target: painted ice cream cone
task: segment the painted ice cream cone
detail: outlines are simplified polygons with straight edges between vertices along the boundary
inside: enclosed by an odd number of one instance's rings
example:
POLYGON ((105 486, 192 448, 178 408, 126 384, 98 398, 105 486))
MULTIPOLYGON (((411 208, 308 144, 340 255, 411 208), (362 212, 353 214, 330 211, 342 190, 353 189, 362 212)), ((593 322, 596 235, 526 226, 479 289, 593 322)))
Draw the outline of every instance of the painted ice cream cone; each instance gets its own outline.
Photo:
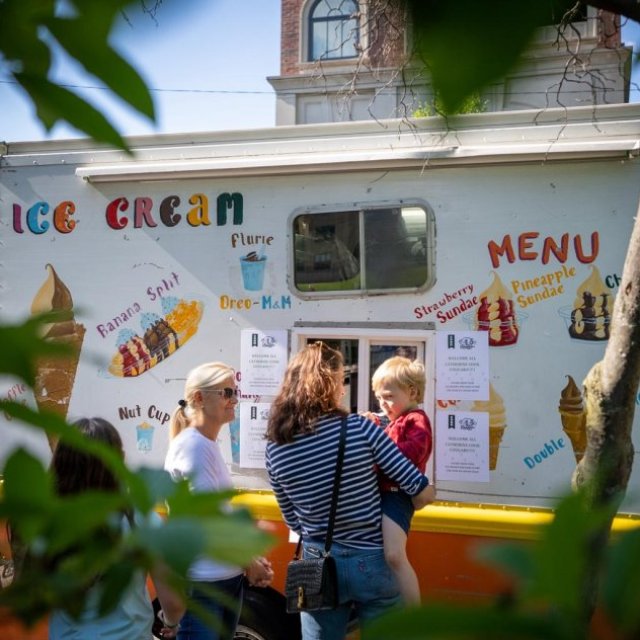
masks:
POLYGON ((489 346, 507 346, 517 343, 520 329, 514 306, 512 295, 502 282, 497 273, 493 272, 493 281, 487 289, 479 294, 480 303, 475 313, 475 329, 489 331, 489 346))
POLYGON ((505 426, 499 427, 492 427, 490 424, 489 431, 489 466, 490 470, 495 470, 497 465, 498 455, 502 438, 504 434, 505 426))
POLYGON ((596 265, 591 265, 591 274, 577 289, 576 296, 570 316, 570 322, 568 328, 570 336, 575 339, 592 341, 609 340, 612 309, 612 302, 611 291, 605 284, 596 265))
POLYGON ((568 382, 564 389, 562 390, 558 409, 560 413, 562 422, 563 430, 571 442, 576 462, 579 463, 583 456, 587 446, 586 419, 582 395, 573 378, 568 375, 568 382))
MULTIPOLYGON (((62 356, 48 356, 39 358, 36 364, 36 376, 34 388, 35 399, 39 409, 53 412, 66 419, 84 337, 86 329, 83 325, 75 321, 73 313, 73 301, 69 290, 60 279, 52 265, 47 263, 48 277, 34 298, 31 308, 31 314, 51 312, 59 314, 60 320, 46 325, 44 336, 46 340, 67 346, 70 354, 62 356)), ((55 448, 56 440, 48 435, 51 451, 55 448)))
POLYGON ((506 414, 502 398, 495 390, 492 384, 490 384, 490 396, 488 401, 475 401, 472 407, 472 411, 485 412, 489 412, 489 466, 490 470, 495 470, 497 466, 498 457, 500 446, 506 426, 506 414))

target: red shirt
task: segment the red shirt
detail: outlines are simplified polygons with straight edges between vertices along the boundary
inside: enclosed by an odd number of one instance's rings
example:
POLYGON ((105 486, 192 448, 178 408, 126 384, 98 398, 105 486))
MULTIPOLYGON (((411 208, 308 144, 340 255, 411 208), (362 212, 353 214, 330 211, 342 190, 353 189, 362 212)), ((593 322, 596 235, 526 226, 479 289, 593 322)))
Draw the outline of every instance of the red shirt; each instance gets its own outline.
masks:
MULTIPOLYGON (((387 425, 385 432, 396 444, 404 455, 424 474, 427 462, 431 454, 433 445, 432 430, 429 419, 425 412, 420 409, 411 409, 400 416, 395 420, 387 425)), ((385 491, 398 488, 396 484, 380 472, 380 490, 385 491)))

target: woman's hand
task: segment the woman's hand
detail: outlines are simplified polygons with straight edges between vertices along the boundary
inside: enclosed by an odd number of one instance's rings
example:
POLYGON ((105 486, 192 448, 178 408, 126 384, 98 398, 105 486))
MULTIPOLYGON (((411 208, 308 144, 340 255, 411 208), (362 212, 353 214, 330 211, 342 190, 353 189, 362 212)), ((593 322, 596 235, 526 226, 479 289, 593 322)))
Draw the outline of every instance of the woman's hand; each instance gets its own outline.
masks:
POLYGON ((176 638, 178 631, 178 627, 164 627, 160 630, 160 634, 163 639, 172 640, 170 639, 176 638))
POLYGON ((170 640, 171 639, 176 638, 179 628, 179 623, 173 623, 169 624, 164 615, 164 610, 159 610, 158 617, 164 626, 160 629, 160 636, 164 639, 170 640))
POLYGON ((273 579, 274 575, 273 569, 270 561, 263 557, 258 557, 252 561, 250 565, 246 569, 245 574, 250 586, 262 587, 266 587, 270 585, 273 579))
POLYGON ((412 502, 415 509, 418 510, 429 504, 433 503, 436 498, 436 493, 434 485, 428 484, 422 491, 416 495, 412 497, 412 502))

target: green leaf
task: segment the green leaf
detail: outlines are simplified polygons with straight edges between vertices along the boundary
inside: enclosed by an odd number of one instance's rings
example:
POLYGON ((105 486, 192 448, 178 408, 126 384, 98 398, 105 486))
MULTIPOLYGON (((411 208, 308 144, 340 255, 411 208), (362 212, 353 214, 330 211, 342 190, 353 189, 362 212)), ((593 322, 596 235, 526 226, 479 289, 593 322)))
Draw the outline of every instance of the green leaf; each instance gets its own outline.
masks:
POLYGON ((27 73, 16 73, 15 78, 29 94, 37 109, 37 114, 45 127, 49 130, 59 121, 65 121, 100 142, 104 142, 124 150, 129 150, 122 137, 100 111, 75 94, 43 77, 27 73))
POLYGON ((144 487, 146 496, 139 495, 136 501, 136 506, 140 512, 146 513, 152 508, 170 498, 176 492, 176 485, 171 478, 170 474, 163 469, 144 467, 140 467, 134 475, 144 487), (148 507, 147 509, 140 508, 139 503, 143 499, 148 507))
POLYGON ((116 528, 119 529, 123 511, 128 505, 125 497, 117 493, 111 493, 92 491, 59 499, 54 513, 49 524, 49 552, 55 553, 75 544, 89 536, 97 529, 104 527, 116 517, 117 523, 116 528))
POLYGON ((126 486, 134 475, 126 466, 120 455, 109 446, 86 437, 57 414, 47 411, 37 412, 23 404, 10 401, 0 401, 0 409, 9 415, 20 420, 30 427, 35 427, 82 451, 94 455, 103 461, 121 481, 126 486))
POLYGON ((36 508, 46 509, 48 504, 54 499, 53 487, 51 477, 40 461, 24 449, 19 448, 10 455, 5 464, 3 472, 4 477, 3 498, 3 504, 10 505, 29 505, 36 508))
POLYGON ((606 531, 615 511, 615 505, 609 505, 599 509, 590 507, 583 491, 565 498, 559 503, 552 521, 544 530, 542 538, 536 546, 535 559, 537 571, 534 592, 540 596, 546 598, 566 616, 567 620, 583 620, 586 606, 585 594, 587 567, 597 559, 594 555, 600 542, 603 548, 606 541, 598 538, 606 531))
POLYGON ((556 625, 556 621, 552 616, 541 613, 536 615, 526 615, 500 609, 474 606, 456 606, 430 605, 418 608, 403 608, 383 616, 364 628, 362 636, 364 640, 388 640, 392 638, 402 638, 402 640, 457 639, 514 640, 520 638, 526 638, 540 640, 570 640, 556 625))
POLYGON ((534 550, 531 546, 524 543, 519 544, 515 543, 509 543, 497 544, 485 544, 477 549, 475 555, 481 561, 501 569, 513 577, 525 588, 533 582, 536 570, 534 554, 534 550))
POLYGON ((138 111, 153 120, 155 116, 152 98, 144 82, 137 72, 118 54, 109 46, 107 39, 108 33, 104 33, 104 40, 97 36, 81 14, 78 18, 72 19, 55 18, 47 21, 46 25, 54 36, 72 57, 81 62, 87 71, 101 80, 118 96, 138 111), (91 39, 86 37, 86 33, 92 33, 91 39))
POLYGON ((202 492, 192 493, 189 488, 188 481, 176 482, 174 491, 167 501, 169 511, 172 517, 189 516, 198 516, 202 517, 211 516, 219 516, 226 507, 231 498, 237 494, 235 490, 230 490, 214 492, 202 492))
POLYGON ((206 555, 216 560, 240 566, 246 566, 253 556, 264 554, 274 542, 273 537, 259 529, 246 513, 224 514, 217 518, 209 517, 202 520, 202 526, 205 532, 206 545, 205 550, 206 555))
POLYGON ((162 559, 164 563, 179 575, 184 576, 195 558, 204 552, 206 544, 205 531, 199 519, 181 518, 170 518, 161 526, 142 524, 137 526, 133 533, 133 544, 145 549, 151 556, 162 559))
POLYGON ((5 59, 14 63, 11 67, 16 67, 20 72, 25 70, 45 76, 49 69, 51 61, 51 55, 48 45, 40 39, 38 30, 43 21, 54 15, 55 7, 55 0, 42 0, 38 2, 24 2, 24 0, 3 0, 0 4, 0 38, 2 54, 5 59))
POLYGON ((94 0, 74 0, 74 4, 77 9, 76 17, 80 20, 87 30, 87 33, 91 33, 98 40, 105 41, 112 30, 113 24, 116 17, 123 14, 125 8, 130 5, 140 4, 139 0, 109 0, 109 2, 97 2, 94 0))
POLYGON ((477 0, 457 0, 453 3, 440 0, 408 0, 416 47, 419 56, 431 74, 433 86, 442 99, 446 113, 455 113, 468 95, 503 77, 517 62, 519 56, 528 46, 536 28, 542 25, 549 14, 550 6, 555 5, 557 16, 574 4, 574 0, 522 0, 518 2, 511 0, 498 0, 490 3, 477 0))
POLYGON ((640 608, 637 603, 640 592, 640 528, 623 534, 610 546, 606 568, 602 581, 602 596, 604 607, 611 620, 615 621, 617 627, 624 632, 627 638, 640 638, 640 608))
POLYGON ((38 357, 64 357, 74 353, 69 346, 45 339, 43 335, 47 325, 61 318, 61 313, 50 313, 36 316, 30 318, 20 325, 0 325, 0 344, 2 344, 3 353, 0 362, 0 373, 15 376, 24 381, 28 386, 33 387, 35 382, 35 367, 38 357))
POLYGON ((124 592, 126 590, 135 574, 136 568, 129 558, 120 562, 114 564, 107 569, 101 577, 99 582, 100 594, 98 608, 100 615, 105 615, 112 611, 117 605, 121 599, 124 592))

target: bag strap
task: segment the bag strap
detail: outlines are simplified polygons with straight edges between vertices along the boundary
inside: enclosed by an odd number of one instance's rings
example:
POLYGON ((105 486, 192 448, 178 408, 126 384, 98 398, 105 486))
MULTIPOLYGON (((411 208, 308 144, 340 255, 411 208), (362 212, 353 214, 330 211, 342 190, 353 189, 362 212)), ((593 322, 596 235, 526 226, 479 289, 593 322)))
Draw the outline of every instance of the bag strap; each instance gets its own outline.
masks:
MULTIPOLYGON (((340 477, 344 456, 344 452, 346 440, 347 420, 347 416, 343 416, 342 420, 336 465, 331 505, 330 509, 328 529, 325 544, 325 554, 328 554, 332 543, 334 523, 337 509, 337 502, 339 491, 340 477)), ((294 556, 295 561, 300 559, 300 554, 302 542, 302 536, 300 534, 294 556)))
POLYGON ((346 436, 347 416, 343 416, 342 420, 339 445, 336 463, 336 470, 334 480, 334 484, 329 519, 328 529, 325 544, 325 554, 329 554, 328 553, 332 544, 333 533, 340 483, 340 478, 344 455, 346 436))

